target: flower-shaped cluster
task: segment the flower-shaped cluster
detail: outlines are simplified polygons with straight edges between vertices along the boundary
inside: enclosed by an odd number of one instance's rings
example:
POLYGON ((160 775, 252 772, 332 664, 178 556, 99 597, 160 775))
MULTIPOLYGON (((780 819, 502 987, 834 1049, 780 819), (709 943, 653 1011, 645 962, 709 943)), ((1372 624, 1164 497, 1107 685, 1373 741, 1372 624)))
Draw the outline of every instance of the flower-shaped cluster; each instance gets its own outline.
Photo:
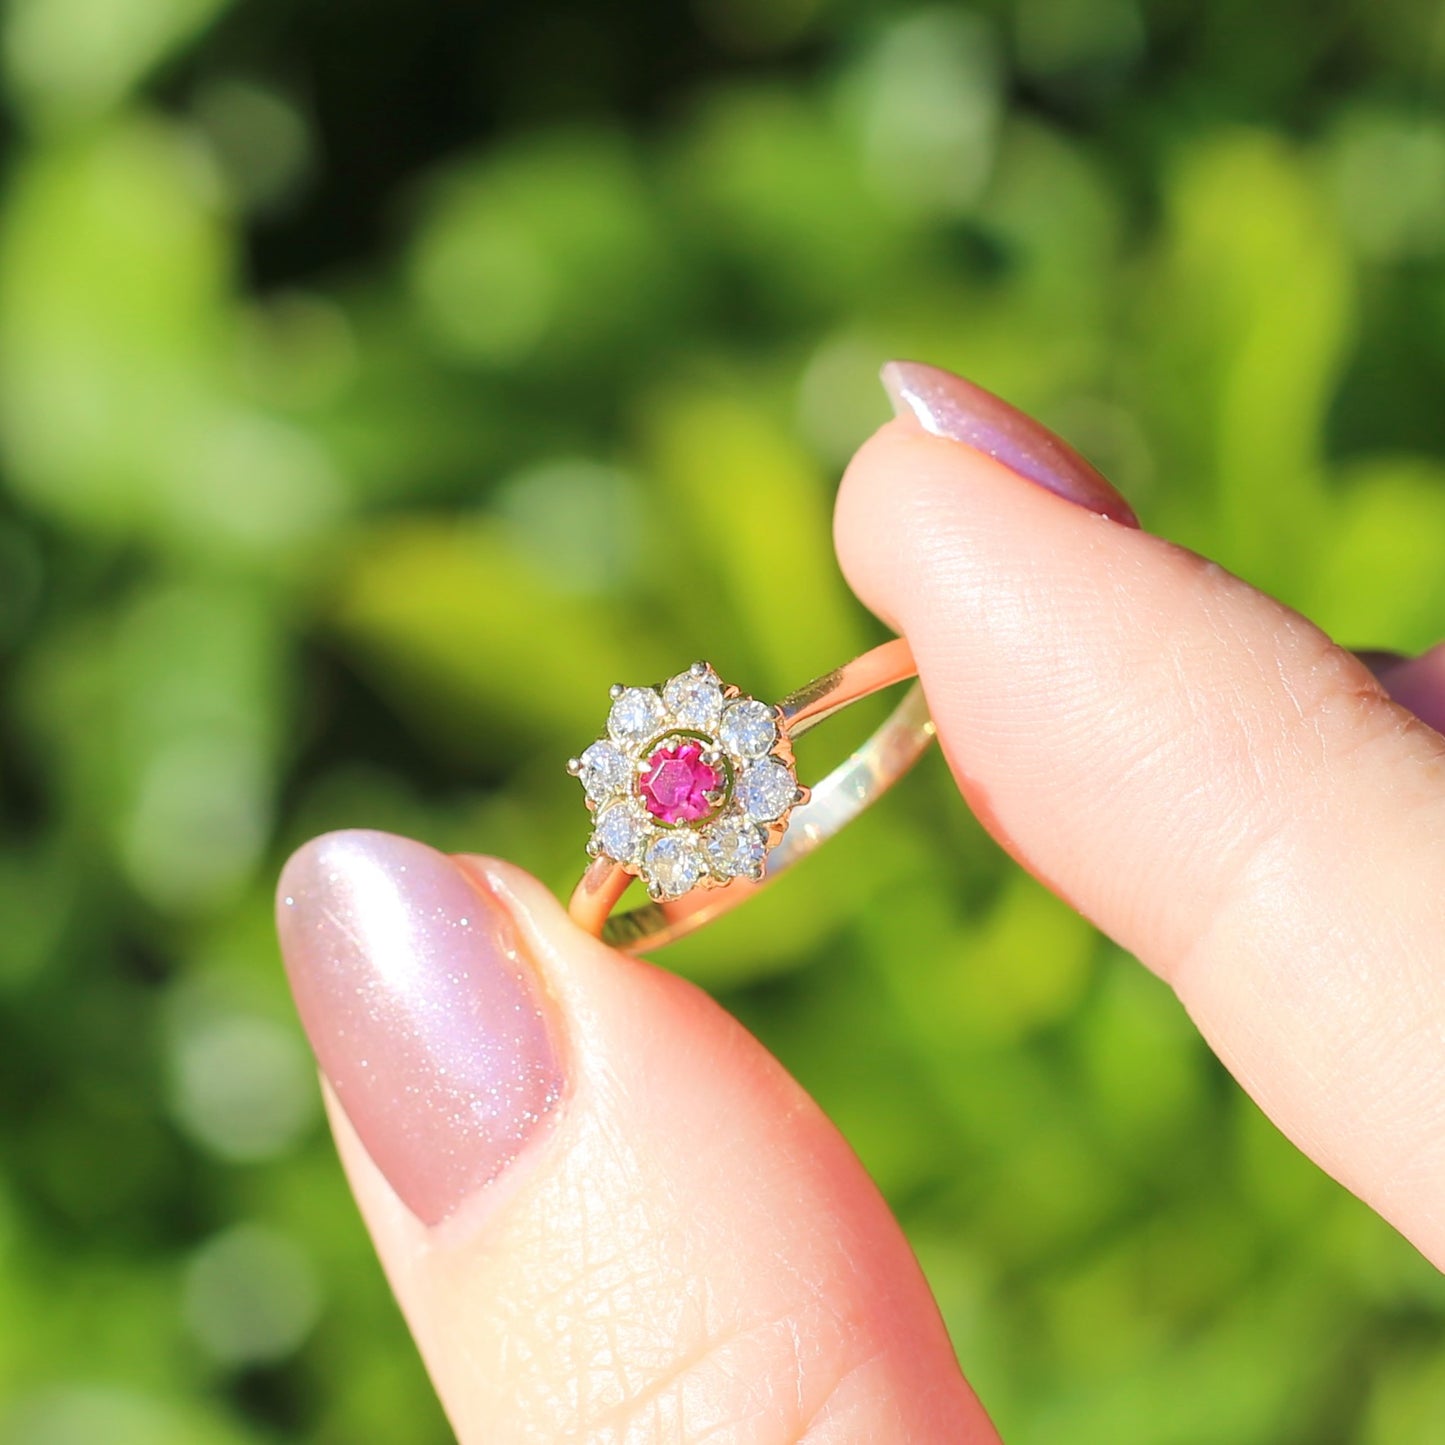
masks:
POLYGON ((740 877, 762 878, 767 855, 784 834, 790 809, 808 796, 798 784, 790 745, 777 709, 742 694, 737 687, 723 684, 709 664, 700 661, 658 688, 613 686, 606 733, 567 766, 581 781, 596 824, 587 849, 591 856, 605 855, 642 880, 655 900, 675 898, 694 888, 720 886, 740 877))

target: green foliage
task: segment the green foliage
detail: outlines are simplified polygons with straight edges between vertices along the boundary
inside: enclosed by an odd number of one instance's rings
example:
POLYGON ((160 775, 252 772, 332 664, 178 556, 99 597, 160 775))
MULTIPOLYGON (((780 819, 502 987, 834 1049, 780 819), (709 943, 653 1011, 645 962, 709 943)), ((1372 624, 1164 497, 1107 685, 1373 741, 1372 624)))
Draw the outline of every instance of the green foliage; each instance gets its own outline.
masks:
MULTIPOLYGON (((691 13, 624 0, 547 31, 548 7, 322 6, 303 0, 22 0, 0 22, 9 141, 0 226, 0 1445, 441 1442, 447 1435, 334 1164, 271 938, 269 887, 288 848, 321 828, 370 824, 515 858, 563 890, 577 870, 585 822, 560 761, 591 736, 604 688, 705 657, 760 696, 780 693, 881 635, 837 576, 828 523, 838 467, 887 410, 873 375, 890 354, 956 366, 1062 429, 1115 477, 1149 522, 1285 596, 1352 644, 1420 648, 1444 632, 1445 133, 1431 8, 997 0, 966 7, 701 0, 691 13), (683 578, 665 561, 678 535, 703 562, 683 578)), ((824 1103, 880 1180, 919 1250, 969 1372, 1013 1443, 1427 1445, 1445 1411, 1445 1287, 1406 1245, 1287 1146, 1223 1075, 1166 991, 1002 858, 934 759, 788 884, 665 956, 725 999, 824 1103)), ((804 745, 815 770, 864 717, 804 745)))

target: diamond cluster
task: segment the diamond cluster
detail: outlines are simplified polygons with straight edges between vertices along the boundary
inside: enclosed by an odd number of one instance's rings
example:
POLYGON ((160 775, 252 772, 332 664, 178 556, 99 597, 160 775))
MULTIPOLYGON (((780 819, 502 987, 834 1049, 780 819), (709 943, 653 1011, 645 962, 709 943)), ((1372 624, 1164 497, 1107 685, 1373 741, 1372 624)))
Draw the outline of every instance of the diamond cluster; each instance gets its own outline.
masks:
POLYGON ((606 734, 569 762, 569 771, 581 781, 596 821, 587 849, 592 856, 605 855, 642 879, 654 899, 676 898, 695 887, 720 886, 740 877, 761 879, 768 851, 782 838, 790 809, 808 795, 797 783, 791 751, 776 708, 741 694, 736 687, 723 684, 709 664, 700 662, 658 687, 613 687, 606 734))

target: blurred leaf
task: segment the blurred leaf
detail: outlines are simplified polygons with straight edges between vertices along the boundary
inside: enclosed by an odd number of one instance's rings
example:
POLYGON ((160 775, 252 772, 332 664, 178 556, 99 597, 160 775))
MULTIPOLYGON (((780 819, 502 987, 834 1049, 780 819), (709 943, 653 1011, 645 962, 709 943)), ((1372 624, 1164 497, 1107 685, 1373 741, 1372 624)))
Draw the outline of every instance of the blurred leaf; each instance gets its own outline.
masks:
POLYGON ((17 850, 0 853, 0 917, 5 921, 5 942, 0 954, 0 992, 22 989, 51 961, 65 934, 67 918, 77 906, 75 880, 62 849, 53 843, 47 851, 31 853, 17 850))
POLYGON ((1279 1132, 1278 1128, 1251 1100, 1238 1093, 1232 1098, 1229 1119, 1234 1144, 1236 1177, 1262 1227, 1288 1230, 1291 1234, 1324 1217, 1339 1187, 1279 1132))
POLYGON ((330 610, 336 626, 390 700, 424 734, 468 755, 486 747, 480 727, 504 722, 516 732, 540 726, 552 737, 571 737, 576 752, 602 731, 606 720, 608 687, 616 681, 647 682, 663 679, 683 664, 665 635, 617 606, 577 597, 565 579, 552 577, 518 554, 494 521, 465 523, 411 522, 359 539, 346 560, 330 610))
POLYGON ((1011 873, 983 919, 962 921, 933 893, 937 883, 927 875, 915 875, 910 892, 897 900, 909 916, 896 941, 897 960, 889 964, 889 981, 921 1042, 943 1056, 1020 1042, 1030 1034, 1067 1016, 1077 1005, 1088 983, 1096 939, 1090 925, 1024 873, 1011 873))
POLYGON ((118 865, 136 888, 165 910, 204 911, 236 898, 267 840, 281 704, 279 636, 267 602, 233 584, 177 580, 142 591, 108 619, 94 618, 57 639, 26 681, 25 699, 37 753, 46 757, 57 799, 63 799, 73 827, 108 839, 118 865))
POLYGON ((18 1404, 7 1419, 0 1419, 0 1441, 7 1445, 83 1445, 104 1440, 109 1445, 248 1445, 260 1445, 264 1436, 244 1430, 215 1412, 199 1406, 191 1407, 149 1397, 141 1393, 100 1384, 80 1383, 39 1392, 18 1404))
POLYGON ((434 185, 420 221, 409 267, 411 288, 426 327, 437 343, 456 358, 499 368, 531 359, 547 367, 588 358, 603 360, 599 350, 633 338, 660 310, 670 289, 668 259, 656 233, 647 189, 630 153, 620 140, 600 132, 543 136, 503 149, 479 164, 449 171, 434 185))
POLYGON ((212 351, 221 322, 229 250, 209 204, 204 171, 175 135, 153 122, 134 121, 123 127, 37 154, 11 178, 0 239, 0 394, 12 482, 31 502, 85 530, 112 531, 151 523, 168 441, 207 403, 206 376, 214 373, 212 351))
POLYGON ((47 124, 88 120, 121 101, 155 66, 202 30, 230 0, 11 0, 1 34, 7 85, 36 121, 47 124))
POLYGON ((1167 407, 1179 458, 1189 457, 1189 469, 1174 479, 1177 490, 1212 495, 1220 514, 1222 559, 1265 586, 1296 596, 1308 558, 1291 539, 1322 535, 1325 521, 1321 440, 1352 317, 1353 281, 1337 224, 1296 153, 1266 134, 1242 133, 1212 140, 1183 154, 1169 175, 1169 242, 1160 272, 1146 294, 1143 323, 1151 339, 1152 365, 1168 383, 1151 388, 1151 398, 1167 407))
POLYGON ((1438 1350, 1416 1347, 1397 1350, 1397 1358, 1384 1361, 1371 1387, 1370 1402, 1364 1427, 1359 1437, 1361 1445, 1431 1445, 1438 1439, 1441 1419, 1445 1417, 1445 1357, 1438 1350))
POLYGON ((183 1311, 189 1331, 216 1363, 233 1368, 274 1364, 294 1353, 314 1326, 320 1306, 319 1288, 308 1255, 292 1238, 253 1224, 241 1224, 206 1242, 188 1264, 183 1311))
POLYGON ((1000 116, 1000 63, 993 31, 979 16, 937 6, 913 12, 889 25, 863 55, 842 92, 847 114, 858 130, 871 190, 906 211, 950 217, 968 212, 991 172, 1000 116))
POLYGON ((1213 1071, 1206 1047, 1169 986, 1117 950, 1110 951, 1099 971, 1097 985, 1083 1010, 1071 1044, 1079 1053, 1084 1085, 1090 1092, 1090 1112, 1104 1132, 1116 1139, 1123 1153, 1153 1179, 1159 1180, 1171 1163, 1171 1147, 1181 1131, 1208 1127, 1201 1116, 1213 1071))
POLYGON ((1020 66, 1032 77, 1066 93, 1096 86, 1104 87, 1139 60, 1145 44, 1144 19, 1135 0, 1020 0, 1015 9, 1020 66))
POLYGON ((277 548, 312 535, 341 503, 341 485, 329 460, 310 437, 284 421, 257 413, 233 394, 226 361, 233 323, 228 294, 232 249, 215 213, 203 158, 178 135, 154 121, 130 120, 110 130, 38 153, 12 178, 0 234, 0 421, 12 485, 38 511, 79 532, 103 538, 142 536, 190 554, 235 552, 274 560, 277 548))
POLYGON ((694 648, 729 675, 737 669, 722 654, 722 637, 734 632, 749 658, 757 658, 773 693, 778 697, 861 651, 859 630, 832 551, 828 491, 806 456, 761 413, 737 400, 718 395, 678 394, 655 397, 646 416, 649 450, 667 500, 660 541, 667 559, 654 582, 671 612, 691 621, 699 638, 719 638, 694 648), (736 619, 730 627, 719 627, 718 617, 736 619))
POLYGON ((1241 1445, 1275 1445, 1308 1411, 1307 1403, 1328 1379, 1335 1358, 1330 1344, 1339 1326, 1321 1298, 1307 1286, 1287 1280, 1261 1287, 1202 1334, 1175 1342, 1154 1369, 1100 1373, 1068 1390, 1043 1392, 1010 1434, 1021 1445, 1038 1445, 1065 1436, 1077 1445, 1114 1445, 1136 1429, 1145 1428, 1152 1445, 1194 1445, 1202 1439, 1241 1445))
POLYGON ((1442 245, 1442 225, 1445 221, 1445 124, 1413 107, 1398 112, 1374 106, 1353 106, 1343 111, 1328 154, 1341 225, 1366 255, 1390 258, 1438 254, 1442 245))
POLYGON ((1398 1313, 1420 1312, 1431 1317, 1445 1311, 1445 1275, 1361 1199, 1341 1189, 1332 1195, 1318 1235, 1332 1272, 1356 1303, 1398 1313))
POLYGON ((1008 257, 1008 285, 992 308, 991 325, 999 334, 992 344, 1015 361, 1021 385, 1059 371, 1107 344, 1113 320, 1109 309, 1118 302, 1114 281, 1121 258, 1123 216, 1118 201, 1092 158, 1063 134, 1023 119, 1012 119, 1003 132, 995 176, 979 208, 979 219, 1008 257), (1044 360, 1018 328, 1023 316, 1049 327, 1052 354, 1044 360))
POLYGON ((962 1034, 975 1032, 994 1041, 1017 1041, 1038 1028, 1061 1021, 1076 1007, 1088 983, 1097 939, 1090 925, 1072 909, 1023 872, 1010 875, 1002 895, 981 927, 971 934, 964 957, 956 964, 956 984, 945 1005, 957 1010, 956 1022, 962 1034))
POLYGON ((1303 602, 1310 615, 1347 646, 1383 646, 1406 652, 1424 650, 1440 639, 1445 612, 1445 568, 1441 564, 1440 538, 1445 537, 1445 470, 1425 459, 1379 458, 1358 463, 1345 471, 1333 521, 1321 539, 1319 558, 1303 602))
POLYGON ((698 23, 726 49, 747 54, 765 53, 789 47, 815 26, 821 12, 829 9, 829 0, 699 0, 693 9, 698 23))
POLYGON ((1004 1149, 994 1155, 985 1176, 974 1170, 975 1186, 984 1189, 973 1223, 991 1238, 998 1256, 1015 1264, 1051 1257, 1064 1259, 1083 1251, 1125 1204, 1127 1180, 1098 1168, 1098 1157, 1088 1136, 1067 1122, 1057 1100, 1050 1098, 1051 1109, 1031 1109, 1028 1131, 1016 1127, 1004 1149))
POLYGON ((709 96, 696 122, 670 158, 669 191, 694 244, 707 246, 727 261, 742 284, 728 300, 734 305, 760 302, 780 315, 791 316, 851 305, 881 275, 887 274, 898 238, 898 224, 884 199, 867 180, 861 160, 842 132, 801 97, 781 89, 738 89, 709 96))

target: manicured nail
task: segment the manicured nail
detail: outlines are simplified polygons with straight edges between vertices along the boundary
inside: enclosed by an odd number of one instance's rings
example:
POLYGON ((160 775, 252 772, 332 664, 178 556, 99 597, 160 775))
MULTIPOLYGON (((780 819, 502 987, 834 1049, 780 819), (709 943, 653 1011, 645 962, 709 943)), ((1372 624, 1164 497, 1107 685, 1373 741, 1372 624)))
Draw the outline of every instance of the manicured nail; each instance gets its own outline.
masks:
POLYGON ((509 915, 445 856, 421 843, 375 831, 347 831, 317 837, 291 857, 279 882, 277 912, 281 948, 301 1018, 319 1064, 366 1150, 402 1201, 426 1224, 437 1224, 504 1169, 528 1143, 559 1100, 565 1080, 535 973, 509 915))
POLYGON ((965 444, 990 456, 1019 475, 1069 501, 1131 527, 1140 525, 1132 509, 1114 487, 1086 460, 1048 429, 996 396, 952 373, 922 363, 894 360, 884 366, 881 378, 898 415, 911 415, 929 433, 965 444))

